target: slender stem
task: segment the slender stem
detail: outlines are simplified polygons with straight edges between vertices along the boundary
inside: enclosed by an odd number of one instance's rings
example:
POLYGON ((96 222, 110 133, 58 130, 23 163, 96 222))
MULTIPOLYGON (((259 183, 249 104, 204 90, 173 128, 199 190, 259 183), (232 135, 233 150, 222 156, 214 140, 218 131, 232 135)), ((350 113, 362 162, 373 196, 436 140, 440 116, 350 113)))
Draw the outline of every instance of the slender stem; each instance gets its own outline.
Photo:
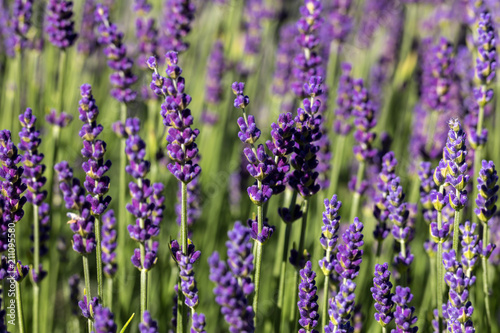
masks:
MULTIPOLYGON (((89 267, 88 256, 83 254, 82 258, 83 262, 83 266, 85 283, 85 291, 88 303, 89 302, 93 299, 92 298, 90 286, 90 278, 89 267)), ((91 332, 92 330, 92 320, 88 318, 88 331, 91 332)))
MULTIPOLYGON (((488 262, 486 257, 482 255, 483 275, 483 288, 485 300, 484 305, 485 303, 485 310, 487 319, 487 323, 488 331, 491 331, 491 317, 490 302, 489 297, 490 299, 490 294, 488 270, 488 262)), ((486 251, 489 241, 489 228, 487 223, 483 223, 483 251, 486 251)))
POLYGON ((383 246, 383 240, 381 239, 380 238, 377 242, 377 247, 375 259, 377 263, 381 255, 383 246))
POLYGON ((23 333, 25 332, 24 321, 23 311, 22 302, 21 287, 20 282, 16 282, 16 301, 17 305, 18 317, 19 333, 23 333))
MULTIPOLYGON (((118 217, 120 222, 119 224, 118 237, 123 240, 128 237, 127 225, 128 217, 126 211, 126 190, 127 186, 126 181, 126 171, 125 171, 127 160, 125 151, 126 145, 126 141, 123 137, 120 142, 120 151, 119 174, 119 188, 120 188, 118 200, 118 217)), ((127 254, 128 252, 126 246, 128 242, 122 241, 118 241, 118 251, 120 263, 120 269, 123 270, 128 267, 130 258, 127 254)), ((127 116, 127 107, 125 103, 120 103, 120 120, 124 123, 127 116)), ((130 302, 129 293, 118 293, 121 305, 125 306, 130 302)), ((119 274, 119 285, 124 285, 128 282, 127 275, 124 271, 122 274, 119 274)))
MULTIPOLYGON (((37 205, 33 205, 33 219, 34 217, 33 226, 34 250, 34 268, 35 272, 39 273, 40 255, 40 249, 39 226, 39 210, 37 205)), ((34 282, 33 291, 33 332, 38 333, 39 329, 39 301, 40 287, 38 282, 34 282)))
MULTIPOLYGON (((438 250, 436 262, 436 270, 437 274, 436 285, 437 291, 436 289, 437 295, 437 308, 439 313, 438 324, 439 328, 439 332, 441 332, 441 325, 443 317, 442 309, 443 299, 443 269, 442 258, 443 246, 442 242, 438 242, 438 250)), ((438 229, 442 229, 442 212, 438 210, 437 219, 438 229)), ((443 194, 444 187, 440 185, 439 192, 443 194)))
MULTIPOLYGON (((292 225, 291 223, 286 223, 285 230, 285 238, 283 247, 283 251, 281 261, 280 274, 278 296, 278 315, 276 319, 277 325, 283 325, 282 321, 284 320, 284 309, 285 287, 287 264, 289 241, 291 233, 292 225)), ((275 327, 275 332, 280 332, 280 326, 275 327)))
POLYGON ((98 297, 101 302, 103 302, 103 280, 102 259, 101 236, 101 225, 100 216, 96 215, 98 216, 95 216, 95 225, 96 247, 96 255, 97 277, 98 297))
MULTIPOLYGON (((253 300, 253 309, 255 314, 254 319, 254 325, 257 330, 258 305, 260 286, 260 281, 262 258, 262 243, 256 240, 256 250, 255 271, 254 280, 255 288, 255 292, 253 300)), ((262 205, 258 205, 257 208, 258 233, 261 234, 263 225, 263 209, 262 205)), ((262 185, 260 181, 258 181, 259 189, 262 185)))
POLYGON ((336 137, 336 147, 333 166, 332 167, 330 183, 331 183, 330 188, 330 193, 329 197, 336 193, 338 185, 339 176, 342 165, 344 152, 344 147, 346 138, 343 134, 336 137))
POLYGON ((17 115, 21 113, 23 108, 24 89, 23 76, 23 54, 22 50, 18 52, 17 62, 18 68, 18 74, 17 72, 18 78, 18 101, 17 110, 15 110, 12 118, 11 119, 10 129, 14 132, 16 131, 18 121, 17 120, 17 115))
POLYGON ((386 333, 387 332, 386 327, 382 327, 382 333, 386 333))
MULTIPOLYGON (((327 325, 328 311, 328 307, 329 293, 330 295, 329 288, 329 279, 330 277, 328 273, 326 276, 325 274, 324 285, 323 307, 322 316, 322 326, 320 327, 324 327, 327 325)), ((328 250, 327 252, 327 256, 325 257, 329 258, 330 254, 328 250)))
MULTIPOLYGON (((181 209, 182 207, 181 216, 181 241, 182 251, 184 255, 187 255, 188 239, 187 213, 187 184, 183 182, 181 184, 181 209)), ((182 292, 180 281, 179 278, 178 291, 178 298, 177 321, 177 333, 184 333, 184 325, 187 320, 187 311, 186 306, 183 301, 184 298, 182 292)))
POLYGON ((365 167, 365 163, 363 160, 359 165, 357 173, 356 184, 355 192, 353 196, 353 200, 351 208, 350 221, 353 221, 356 216, 358 212, 360 200, 360 196, 359 189, 360 189, 362 180, 363 180, 365 167))
POLYGON ((453 250, 454 250, 457 257, 458 257, 459 236, 459 232, 460 216, 460 211, 458 210, 456 211, 455 212, 453 230, 454 234, 453 235, 453 250))
POLYGON ((111 277, 107 277, 106 280, 106 285, 107 283, 106 290, 106 303, 109 309, 112 310, 113 308, 113 283, 114 285, 113 278, 111 277))
MULTIPOLYGON (((145 317, 144 316, 144 313, 147 309, 147 298, 148 300, 147 291, 147 272, 148 271, 143 268, 141 270, 141 276, 140 289, 141 287, 140 293, 141 297, 140 295, 141 318, 145 317)), ((140 245, 141 249, 141 257, 144 250, 144 245, 142 244, 140 245)))

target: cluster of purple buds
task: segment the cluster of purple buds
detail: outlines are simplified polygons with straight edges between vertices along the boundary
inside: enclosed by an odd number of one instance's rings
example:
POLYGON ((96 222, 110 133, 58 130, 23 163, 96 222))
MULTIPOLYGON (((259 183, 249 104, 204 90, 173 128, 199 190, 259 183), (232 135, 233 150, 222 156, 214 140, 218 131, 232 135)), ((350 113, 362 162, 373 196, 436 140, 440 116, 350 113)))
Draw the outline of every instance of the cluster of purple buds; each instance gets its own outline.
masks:
POLYGON ((342 63, 341 66, 342 73, 340 76, 338 86, 336 102, 337 106, 335 110, 335 114, 334 129, 336 133, 342 135, 346 136, 350 133, 352 129, 352 125, 350 119, 352 115, 353 109, 353 97, 354 93, 353 88, 353 80, 351 76, 351 64, 347 63, 342 63))
POLYGON ((255 55, 259 53, 262 42, 262 21, 271 15, 265 7, 265 2, 261 0, 250 0, 245 2, 244 14, 244 19, 245 41, 244 49, 245 53, 251 55, 255 55))
POLYGON ((115 251, 117 246, 117 242, 116 219, 113 210, 108 210, 102 217, 102 232, 101 230, 102 238, 101 246, 102 250, 102 261, 104 265, 103 270, 107 277, 111 278, 116 275, 117 268, 116 257, 117 255, 115 251))
POLYGON ((143 17, 151 11, 151 5, 146 1, 140 0, 135 2, 133 8, 139 16, 135 21, 136 35, 138 42, 138 54, 137 63, 142 68, 147 68, 146 60, 152 55, 156 57, 158 56, 158 28, 157 30, 155 19, 143 17))
POLYGON ((471 303, 468 299, 469 293, 469 289, 475 282, 475 276, 468 277, 461 264, 456 258, 455 250, 453 250, 448 253, 444 253, 443 258, 443 262, 446 272, 444 278, 446 283, 450 288, 448 293, 449 298, 446 304, 443 304, 443 315, 447 322, 448 328, 455 332, 474 332, 474 327, 471 319, 474 309, 471 303))
POLYGON ((318 300, 316 283, 315 280, 316 274, 312 269, 312 265, 310 261, 308 261, 303 269, 300 270, 300 276, 301 280, 299 286, 299 293, 298 291, 299 300, 297 304, 299 309, 300 316, 299 323, 302 328, 299 329, 299 333, 304 333, 308 332, 313 333, 319 333, 315 328, 318 324, 319 315, 317 302, 318 300))
POLYGON ((90 300, 88 298, 86 292, 87 292, 85 289, 84 293, 83 300, 79 301, 78 305, 81 311, 81 313, 84 318, 93 320, 95 315, 95 309, 100 306, 99 301, 97 297, 95 297, 90 300))
POLYGON ((28 276, 30 269, 28 265, 22 265, 21 261, 18 260, 14 268, 12 262, 9 262, 9 266, 8 273, 9 273, 11 278, 15 280, 17 283, 21 283, 24 279, 24 278, 28 276))
POLYGON ((405 195, 401 186, 399 177, 395 177, 392 181, 389 188, 389 194, 387 199, 390 204, 388 208, 390 213, 388 218, 393 222, 392 231, 393 238, 400 244, 399 253, 395 255, 394 263, 400 273, 401 273, 407 270, 413 261, 414 257, 411 253, 409 243, 414 237, 414 229, 412 224, 409 220, 409 212, 406 201, 404 203, 405 195))
POLYGON ((94 329, 96 330, 91 333, 117 333, 117 326, 114 320, 114 315, 109 308, 99 305, 94 308, 94 329))
POLYGON ((350 279, 346 279, 339 285, 339 290, 335 296, 329 300, 329 308, 328 313, 330 318, 328 325, 324 327, 325 333, 348 333, 353 332, 353 328, 351 325, 350 320, 354 312, 355 302, 355 294, 356 284, 350 279))
POLYGON ((450 97, 450 88, 453 79, 455 63, 452 44, 444 38, 441 38, 431 51, 432 55, 427 66, 425 75, 427 76, 429 85, 422 87, 423 89, 422 96, 425 96, 424 103, 426 104, 430 111, 443 112, 447 109, 450 97))
POLYGON ((392 151, 390 151, 383 156, 382 161, 382 171, 379 173, 377 183, 377 192, 374 199, 375 203, 373 213, 377 221, 374 231, 374 237, 379 242, 379 246, 388 235, 389 233, 389 228, 387 225, 388 218, 389 220, 391 203, 389 202, 389 198, 392 181, 396 178, 395 170, 398 163, 392 151))
POLYGON ((8 228, 10 223, 16 223, 20 221, 24 215, 23 207, 28 199, 22 194, 26 191, 27 186, 23 181, 24 168, 21 166, 17 166, 23 159, 22 155, 18 154, 18 150, 11 137, 11 132, 8 130, 2 130, 0 133, 0 178, 4 179, 1 183, 1 191, 4 197, 2 211, 2 224, 0 227, 1 238, 0 245, 0 250, 5 251, 8 245, 6 237, 8 228))
POLYGON ((104 128, 96 122, 99 112, 96 102, 92 94, 92 89, 89 84, 85 84, 80 87, 81 99, 79 102, 79 119, 84 123, 78 135, 83 139, 83 146, 81 153, 87 160, 81 164, 86 176, 84 186, 88 193, 86 200, 91 204, 92 214, 98 216, 103 214, 107 208, 111 200, 110 196, 106 195, 109 190, 110 178, 105 175, 109 170, 111 166, 111 160, 104 160, 104 155, 106 152, 106 143, 97 138, 104 128))
POLYGON ((73 239, 73 249, 78 253, 84 255, 92 253, 96 247, 94 228, 95 219, 91 212, 91 204, 85 199, 85 190, 78 179, 73 177, 73 170, 69 167, 68 162, 62 161, 54 166, 58 174, 59 186, 63 195, 66 209, 73 210, 73 213, 68 213, 70 228, 74 232, 73 239))
POLYGON ((357 217, 354 220, 354 221, 342 235, 343 244, 339 244, 337 247, 337 251, 335 269, 341 278, 345 280, 353 280, 358 276, 360 267, 362 260, 363 251, 361 248, 364 244, 362 231, 364 227, 357 217))
POLYGON ((467 192, 466 187, 470 177, 467 173, 467 165, 466 158, 467 154, 466 145, 466 135, 458 119, 450 119, 448 123, 449 127, 447 142, 443 152, 443 157, 434 173, 434 180, 437 186, 445 186, 450 185, 455 189, 448 192, 449 205, 455 210, 459 211, 464 207, 467 202, 467 192))
POLYGON ((198 291, 195 278, 194 265, 201 255, 201 251, 195 251, 195 246, 189 240, 187 251, 181 249, 181 247, 175 239, 170 245, 170 249, 175 260, 179 266, 180 270, 179 274, 181 281, 181 291, 185 297, 185 304, 194 310, 197 306, 199 301, 198 295, 198 291))
POLYGON ((321 96, 322 92, 321 88, 322 82, 322 77, 312 76, 307 83, 302 86, 309 99, 303 99, 303 108, 298 108, 295 120, 295 125, 296 129, 293 135, 294 149, 290 159, 290 163, 294 170, 288 176, 288 182, 292 188, 298 192, 302 197, 309 197, 315 194, 320 190, 320 186, 317 181, 319 175, 316 169, 318 163, 317 154, 320 148, 314 143, 322 138, 321 128, 322 118, 318 112, 322 102, 315 97, 321 96))
POLYGON ((199 314, 195 312, 194 314, 193 312, 192 318, 191 333, 206 333, 205 327, 206 323, 206 319, 204 314, 199 314))
POLYGON ((349 10, 352 4, 352 0, 335 0, 332 4, 329 11, 329 18, 327 21, 327 32, 333 40, 338 43, 342 43, 345 41, 352 29, 354 24, 353 19, 349 14, 349 10))
POLYGON ((31 21, 33 10, 33 6, 34 0, 14 0, 12 6, 12 14, 10 22, 10 27, 13 33, 11 36, 6 36, 7 39, 12 38, 11 42, 13 47, 15 51, 20 51, 27 47, 27 34, 31 26, 31 21))
POLYGON ((296 52, 296 45, 294 42, 296 31, 295 25, 287 24, 280 29, 280 37, 276 53, 275 71, 274 72, 272 90, 274 94, 283 97, 290 91, 290 86, 292 78, 293 59, 296 52))
POLYGON ((473 272, 475 268, 476 263, 479 256, 480 250, 478 246, 478 236, 475 232, 477 225, 476 223, 471 223, 470 221, 466 221, 465 223, 459 226, 459 228, 461 235, 462 254, 461 261, 464 270, 467 276, 471 277, 473 272))
MULTIPOLYGON (((207 69, 205 79, 205 101, 212 107, 214 107, 220 103, 223 95, 222 80, 227 65, 224 56, 224 46, 221 40, 217 40, 213 45, 207 63, 207 69)), ((218 121, 218 114, 214 113, 207 109, 203 111, 201 120, 213 126, 218 121)))
POLYGON ((418 331, 418 327, 414 326, 417 322, 418 319, 415 315, 414 317, 415 307, 407 305, 413 300, 413 296, 409 287, 396 286, 396 292, 392 297, 392 301, 395 305, 394 317, 396 326, 396 330, 392 330, 392 332, 402 332, 415 333, 418 331))
POLYGON ((137 93, 130 88, 137 80, 137 78, 132 72, 133 60, 127 56, 126 46, 123 42, 123 33, 118 31, 116 24, 110 22, 109 15, 109 9, 105 6, 98 4, 95 13, 96 22, 98 23, 98 42, 106 46, 104 49, 104 53, 108 59, 108 66, 115 71, 110 77, 110 82, 113 87, 111 94, 117 101, 127 103, 135 100, 137 93))
POLYGON ((243 226, 240 222, 236 222, 232 230, 228 231, 228 237, 229 239, 226 243, 228 257, 227 262, 228 266, 234 277, 236 277, 244 289, 253 288, 253 284, 251 279, 254 268, 253 259, 254 261, 254 256, 252 252, 252 244, 250 240, 252 232, 250 228, 243 226))
POLYGON ((82 53, 88 56, 96 50, 98 45, 97 41, 97 37, 94 30, 96 23, 94 17, 95 10, 96 4, 95 0, 85 0, 83 8, 81 24, 78 43, 77 48, 78 52, 82 53))
MULTIPOLYGON (((37 207, 38 220, 39 226, 40 255, 42 256, 46 254, 48 250, 46 244, 50 237, 49 234, 50 228, 49 224, 50 218, 49 212, 50 208, 49 204, 43 201, 47 198, 47 191, 42 189, 46 182, 46 177, 43 175, 46 168, 42 161, 45 156, 37 150, 41 143, 40 132, 35 127, 37 118, 33 115, 32 111, 29 107, 19 118, 22 128, 19 134, 21 140, 19 145, 19 149, 25 152, 23 156, 22 161, 24 166, 23 181, 27 186, 28 190, 26 197, 28 202, 37 207)), ((46 274, 40 266, 31 271, 35 282, 40 282, 46 274)))
POLYGON ((304 83, 308 81, 311 76, 321 76, 324 74, 321 65, 322 60, 317 50, 320 40, 318 35, 323 22, 321 17, 322 7, 321 1, 317 0, 304 0, 304 5, 300 7, 300 11, 301 17, 296 24, 299 34, 296 40, 297 44, 303 51, 296 54, 293 64, 295 65, 292 72, 295 79, 290 86, 295 95, 300 98, 307 98, 309 94, 303 88, 304 83))
POLYGON ((375 268, 373 282, 373 287, 369 290, 372 292, 372 296, 375 301, 374 308, 375 306, 376 311, 374 315, 375 319, 382 327, 386 327, 393 320, 394 316, 392 309, 394 305, 393 298, 394 294, 391 292, 393 286, 390 280, 391 273, 388 267, 388 263, 381 265, 376 263, 375 268))
POLYGON ((178 52, 185 52, 189 47, 189 43, 184 40, 185 38, 191 30, 191 24, 194 19, 195 7, 194 3, 190 0, 166 0, 164 6, 165 10, 163 23, 166 25, 161 29, 163 33, 160 37, 160 44, 165 52, 171 50, 178 52))
POLYGON ((213 291, 215 295, 215 300, 221 307, 221 313, 230 327, 230 331, 254 332, 254 312, 252 307, 249 303, 247 298, 254 290, 254 284, 240 283, 237 277, 234 276, 226 263, 221 260, 218 253, 214 252, 208 260, 210 271, 210 280, 214 282, 216 286, 213 291))
POLYGON ((140 324, 139 322, 139 332, 142 333, 159 333, 158 323, 152 318, 150 313, 148 312, 150 311, 145 311, 142 320, 140 324))
POLYGON ((78 35, 74 29, 74 21, 72 20, 73 12, 73 2, 62 0, 49 0, 47 7, 46 25, 45 28, 49 40, 54 46, 64 50, 72 46, 74 43, 78 35))
POLYGON ((335 250, 338 238, 338 231, 340 224, 340 218, 339 211, 343 203, 337 200, 337 196, 333 195, 331 200, 325 199, 324 202, 325 210, 323 213, 323 225, 321 228, 322 232, 320 238, 320 242, 325 252, 325 256, 319 260, 319 266, 326 277, 334 271, 335 263, 335 250))
POLYGON ((433 221, 437 221, 437 213, 433 206, 431 197, 432 190, 436 190, 436 186, 432 176, 433 176, 433 171, 430 162, 421 162, 420 167, 418 171, 418 175, 420 180, 420 202, 422 206, 422 213, 425 223, 429 224, 433 221))
MULTIPOLYGON (((482 169, 479 172, 479 176, 477 179, 478 196, 476 202, 477 207, 474 211, 478 218, 483 223, 483 227, 485 227, 496 212, 497 208, 496 203, 498 199, 498 194, 499 186, 497 185, 498 177, 496 169, 493 161, 482 160, 482 169)), ((480 252, 481 256, 488 258, 496 247, 494 243, 485 244, 486 240, 484 239, 479 242, 480 252)))
POLYGON ((49 114, 45 117, 46 122, 50 124, 59 128, 64 128, 68 126, 71 122, 73 120, 73 116, 65 112, 61 112, 59 115, 56 111, 56 110, 52 109, 49 114))
POLYGON ((354 92, 353 97, 353 115, 355 116, 354 125, 356 129, 354 136, 355 140, 359 143, 353 149, 354 154, 357 159, 362 162, 371 160, 375 155, 377 151, 372 145, 377 135, 371 130, 376 126, 375 111, 374 105, 371 100, 368 91, 364 86, 362 79, 353 80, 353 88, 354 92))
POLYGON ((153 70, 152 79, 150 86, 154 93, 165 98, 161 106, 162 110, 163 123, 167 128, 167 146, 168 154, 172 162, 168 166, 168 170, 180 181, 187 184, 197 177, 201 172, 200 166, 193 161, 198 154, 198 149, 195 141, 199 134, 199 130, 190 128, 193 123, 193 117, 188 106, 191 101, 191 96, 184 92, 185 86, 185 79, 181 76, 182 68, 178 66, 178 58, 176 52, 168 52, 166 55, 167 62, 166 77, 161 76, 158 71, 155 57, 150 57, 147 62, 149 68, 153 70))

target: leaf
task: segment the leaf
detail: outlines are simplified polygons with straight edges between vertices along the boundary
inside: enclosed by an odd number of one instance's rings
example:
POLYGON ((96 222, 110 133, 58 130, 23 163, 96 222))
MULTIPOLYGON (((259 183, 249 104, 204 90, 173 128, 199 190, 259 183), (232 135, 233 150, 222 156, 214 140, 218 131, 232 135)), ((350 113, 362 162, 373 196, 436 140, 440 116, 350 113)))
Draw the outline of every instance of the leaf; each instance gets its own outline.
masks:
POLYGON ((135 313, 133 313, 129 319, 125 324, 121 330, 120 329, 120 333, 124 333, 126 329, 132 320, 135 315, 135 313))

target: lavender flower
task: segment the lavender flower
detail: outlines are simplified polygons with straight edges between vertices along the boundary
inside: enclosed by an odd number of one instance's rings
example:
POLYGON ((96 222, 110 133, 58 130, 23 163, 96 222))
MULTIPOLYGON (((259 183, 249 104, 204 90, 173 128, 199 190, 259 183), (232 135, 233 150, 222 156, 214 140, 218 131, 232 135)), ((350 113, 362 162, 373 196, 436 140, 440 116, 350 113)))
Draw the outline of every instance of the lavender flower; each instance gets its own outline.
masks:
POLYGON ((373 234, 378 243, 381 248, 383 240, 389 235, 389 228, 387 225, 387 221, 390 216, 390 212, 391 204, 389 200, 391 185, 392 181, 396 178, 395 170, 398 162, 395 157, 393 152, 391 150, 382 157, 382 171, 378 174, 377 189, 377 193, 374 198, 375 204, 373 211, 374 216, 377 220, 377 226, 376 224, 373 234))
POLYGON ((351 279, 344 279, 339 288, 339 290, 335 297, 330 299, 329 304, 330 308, 328 312, 330 320, 327 326, 324 327, 325 333, 349 333, 353 331, 353 328, 350 323, 350 319, 354 310, 355 302, 355 293, 356 285, 351 279))
POLYGON ((292 77, 293 59, 296 52, 296 44, 294 43, 294 39, 296 31, 296 27, 291 24, 286 24, 280 30, 280 35, 279 42, 277 47, 275 69, 273 77, 273 82, 272 89, 273 93, 281 97, 285 96, 288 91, 289 93, 292 77))
POLYGON ((192 326, 190 330, 190 333, 206 333, 205 328, 205 315, 203 314, 199 314, 195 312, 192 316, 192 326))
POLYGON ((80 307, 81 313, 84 318, 90 319, 94 319, 95 313, 96 308, 100 306, 99 305, 98 298, 96 297, 89 301, 86 294, 84 294, 83 299, 83 300, 78 302, 78 306, 80 307))
POLYGON ((261 42, 262 36, 262 20, 270 16, 270 14, 266 8, 264 2, 261 0, 250 0, 245 2, 245 6, 244 11, 245 12, 244 19, 245 40, 244 49, 245 53, 249 55, 255 55, 259 53, 260 49, 261 42))
POLYGON ((142 333, 158 333, 159 331, 157 322, 152 318, 150 313, 148 312, 150 311, 145 311, 142 320, 140 324, 139 322, 139 332, 142 333))
POLYGON ((92 214, 98 216, 103 214, 107 208, 111 200, 110 196, 106 195, 109 189, 110 178, 105 175, 112 165, 110 160, 104 160, 104 155, 106 151, 106 144, 104 141, 97 139, 103 128, 102 125, 96 123, 99 111, 92 93, 92 89, 89 84, 85 84, 80 87, 81 99, 79 102, 79 119, 84 123, 78 135, 83 139, 83 147, 81 151, 83 157, 89 159, 81 164, 86 176, 84 186, 88 193, 86 199, 92 206, 92 214))
POLYGON ((195 250, 194 244, 190 243, 187 250, 182 249, 176 240, 171 242, 170 247, 172 254, 180 268, 181 290, 185 297, 185 304, 194 310, 198 304, 198 290, 196 285, 196 281, 194 277, 194 270, 193 266, 199 258, 202 252, 195 250), (185 255, 183 251, 187 252, 185 255))
POLYGON ((470 278, 472 275, 475 268, 476 263, 479 256, 480 250, 478 246, 478 236, 475 232, 477 225, 467 220, 463 225, 460 225, 462 252, 461 262, 466 275, 470 278))
POLYGON ((394 294, 390 293, 393 286, 390 280, 391 273, 388 268, 388 264, 384 263, 383 265, 377 264, 375 265, 375 269, 373 281, 373 287, 369 290, 372 292, 372 296, 375 301, 375 308, 377 312, 374 315, 376 320, 382 327, 386 327, 391 322, 394 317, 392 309, 394 305, 393 298, 394 294))
POLYGON ((353 99, 353 115, 355 116, 354 125, 356 129, 354 137, 359 144, 353 147, 353 151, 356 158, 361 162, 368 161, 375 156, 377 150, 371 146, 377 135, 371 131, 376 125, 375 112, 374 105, 371 100, 367 89, 364 87, 362 78, 353 81, 354 96, 353 99))
POLYGON ((74 30, 74 21, 71 20, 73 15, 73 4, 71 1, 57 0, 50 0, 47 5, 47 19, 46 32, 51 43, 57 47, 64 50, 73 45, 78 35, 74 30))
POLYGON ((183 69, 177 65, 178 61, 177 53, 173 52, 166 53, 167 63, 167 77, 162 77, 158 72, 156 64, 156 60, 152 57, 148 60, 148 67, 154 71, 152 76, 151 89, 158 95, 165 97, 161 113, 164 125, 168 128, 167 141, 167 148, 169 156, 173 162, 168 165, 169 171, 180 181, 187 184, 197 177, 201 172, 200 166, 192 161, 198 154, 198 149, 195 141, 199 133, 198 129, 192 129, 193 118, 188 107, 192 97, 184 93, 185 81, 181 74, 183 69))
POLYGON ((138 12, 139 18, 138 16, 135 23, 136 31, 136 37, 138 41, 138 56, 137 63, 142 68, 147 68, 146 60, 151 56, 158 57, 158 31, 155 20, 151 18, 142 17, 146 14, 149 13, 151 9, 151 5, 142 0, 140 1, 135 1, 134 7, 134 11, 138 12))
POLYGON ((301 16, 296 25, 299 32, 297 43, 303 52, 297 53, 294 59, 294 63, 293 74, 295 79, 291 85, 292 90, 297 97, 306 99, 308 95, 305 91, 303 85, 308 81, 311 76, 324 76, 324 72, 321 66, 322 59, 317 50, 319 43, 318 33, 323 22, 323 20, 320 16, 322 9, 322 3, 318 0, 304 0, 304 5, 300 7, 300 12, 301 16))
POLYGON ((221 312, 224 316, 225 321, 229 324, 231 332, 235 331, 254 332, 254 322, 253 324, 254 313, 251 305, 248 304, 247 296, 253 292, 253 285, 248 285, 244 288, 239 283, 237 278, 232 275, 225 262, 220 260, 218 252, 214 252, 208 260, 210 268, 210 280, 217 284, 213 291, 216 297, 215 300, 221 307, 221 312))
POLYGON ((12 279, 14 279, 17 283, 21 283, 24 279, 24 278, 28 276, 30 269, 28 265, 22 265, 21 261, 19 259, 14 267, 11 267, 14 265, 11 263, 9 263, 9 273, 12 279))
POLYGON ((72 314, 76 316, 78 315, 78 298, 80 294, 80 278, 78 274, 73 274, 68 280, 69 287, 70 291, 70 303, 72 311, 72 314))
POLYGON ((15 0, 12 5, 12 14, 10 22, 11 35, 5 37, 11 40, 9 43, 13 46, 14 50, 18 52, 22 51, 27 45, 27 34, 32 24, 31 19, 33 11, 33 4, 34 0, 15 0))
POLYGON ((202 113, 202 120, 212 125, 218 122, 218 113, 213 113, 211 109, 216 107, 221 102, 223 94, 222 79, 227 65, 224 56, 224 46, 221 40, 217 40, 213 45, 207 61, 207 69, 205 79, 205 101, 211 105, 202 113), (207 122, 208 118, 213 119, 213 121, 207 122))
POLYGON ((68 126, 71 122, 73 120, 73 116, 65 112, 61 112, 59 115, 56 111, 56 110, 52 109, 49 114, 45 117, 46 122, 50 124, 59 128, 64 128, 68 126))
POLYGON ((95 331, 92 333, 116 333, 117 329, 117 326, 114 320, 114 315, 109 308, 103 307, 102 305, 98 305, 94 310, 94 325, 95 331))
POLYGON ((99 35, 98 40, 99 43, 105 45, 104 53, 108 59, 108 66, 115 71, 110 77, 110 82, 113 87, 111 91, 111 96, 120 102, 128 103, 135 100, 137 93, 130 88, 137 80, 137 78, 132 72, 133 60, 127 57, 127 52, 126 47, 123 43, 123 33, 119 32, 117 27, 114 23, 110 22, 109 13, 109 9, 105 6, 98 4, 96 8, 95 15, 96 22, 99 23, 98 30, 99 35))
POLYGON ((330 38, 338 43, 343 43, 346 39, 351 31, 353 27, 353 18, 349 15, 349 11, 352 4, 352 0, 334 0, 330 6, 329 11, 329 16, 325 23, 326 27, 325 31, 330 37, 330 38))
POLYGON ((82 53, 88 56, 92 54, 97 48, 98 44, 94 29, 96 24, 94 17, 96 6, 95 0, 85 0, 83 7, 82 17, 80 30, 79 37, 79 41, 77 47, 78 52, 82 53))
POLYGON ((418 175, 420 180, 420 200, 422 207, 422 211, 424 220, 428 225, 433 221, 437 221, 437 211, 433 209, 432 198, 431 194, 432 190, 436 190, 436 186, 434 181, 432 177, 433 172, 430 162, 421 162, 420 167, 418 171, 418 175))
POLYGON ((297 304, 299 308, 300 316, 299 323, 302 327, 299 331, 299 333, 307 333, 305 332, 317 333, 318 331, 314 329, 317 326, 319 317, 317 300, 318 300, 316 283, 315 280, 316 274, 312 269, 312 265, 310 261, 308 261, 303 269, 300 270, 301 281, 299 285, 299 300, 297 304))
POLYGON ((392 301, 395 305, 394 318, 395 318, 396 328, 391 331, 391 333, 402 333, 404 332, 415 333, 418 331, 418 327, 414 326, 417 322, 417 318, 418 317, 414 316, 415 307, 407 305, 413 300, 413 296, 409 287, 396 286, 396 293, 392 297, 392 301))
POLYGON ((91 213, 91 204, 85 199, 85 191, 77 178, 73 178, 73 170, 69 167, 68 162, 64 161, 55 165, 54 167, 58 174, 59 186, 63 195, 65 203, 65 208, 76 211, 72 213, 68 213, 70 228, 75 233, 73 236, 73 249, 78 253, 83 255, 92 253, 96 247, 94 228, 95 217, 91 213))
POLYGON ((103 215, 102 220, 102 241, 101 245, 102 249, 102 260, 104 264, 103 271, 107 277, 111 278, 115 275, 117 270, 116 255, 115 251, 117 246, 116 237, 117 239, 116 222, 115 216, 113 210, 109 210, 103 215))
POLYGON ((254 256, 252 252, 252 244, 250 241, 251 231, 252 230, 242 225, 240 222, 236 222, 232 230, 228 232, 228 237, 229 239, 226 243, 228 257, 227 262, 229 268, 234 276, 238 278, 244 288, 252 283, 251 280, 252 273, 254 269, 254 263, 253 265, 254 256))
POLYGON ((164 53, 171 50, 178 52, 185 52, 189 47, 189 43, 183 39, 190 33, 192 21, 194 20, 195 6, 190 0, 166 0, 164 7, 164 17, 163 22, 164 24, 163 33, 160 38, 160 44, 163 48, 164 53))
POLYGON ((325 252, 325 256, 319 260, 319 266, 325 276, 329 275, 333 271, 336 264, 335 255, 335 250, 338 238, 338 232, 340 221, 339 211, 343 203, 337 200, 337 196, 333 195, 331 200, 325 199, 324 202, 325 210, 323 213, 323 226, 321 227, 322 233, 320 238, 320 242, 325 252))
POLYGON ((341 65, 342 73, 339 79, 336 103, 337 103, 337 107, 335 113, 334 129, 336 133, 345 136, 349 134, 352 128, 352 125, 350 121, 353 109, 353 97, 354 93, 353 88, 353 80, 351 76, 351 64, 347 63, 344 63, 341 65))
POLYGON ((476 202, 477 207, 474 211, 480 221, 487 223, 496 212, 497 208, 496 203, 498 199, 497 193, 499 189, 497 172, 493 161, 482 160, 482 165, 477 182, 478 195, 476 202))
POLYGON ((445 282, 450 287, 449 292, 449 298, 447 304, 443 304, 443 313, 444 317, 447 321, 447 326, 454 331, 463 332, 475 332, 471 317, 473 313, 474 309, 468 299, 469 291, 469 287, 473 285, 475 281, 475 277, 467 277, 460 262, 456 260, 455 250, 453 250, 443 256, 443 263, 447 272, 445 274, 445 282))
POLYGON ((362 260, 363 251, 361 248, 364 244, 362 231, 364 227, 356 216, 353 223, 349 225, 349 228, 342 234, 343 244, 337 245, 337 261, 335 265, 335 270, 345 282, 346 279, 352 280, 358 276, 360 267, 362 260))

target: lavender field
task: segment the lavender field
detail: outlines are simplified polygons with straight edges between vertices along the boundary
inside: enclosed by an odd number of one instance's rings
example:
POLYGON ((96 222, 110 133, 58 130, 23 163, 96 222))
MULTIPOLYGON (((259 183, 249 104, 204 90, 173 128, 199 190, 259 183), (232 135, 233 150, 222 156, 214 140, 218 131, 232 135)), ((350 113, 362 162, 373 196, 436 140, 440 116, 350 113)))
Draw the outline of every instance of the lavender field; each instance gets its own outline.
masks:
POLYGON ((279 332, 314 333, 381 332, 500 333, 500 214, 497 209, 500 151, 500 83, 497 72, 500 19, 499 0, 105 0, 0 0, 0 332, 38 333, 279 332))

